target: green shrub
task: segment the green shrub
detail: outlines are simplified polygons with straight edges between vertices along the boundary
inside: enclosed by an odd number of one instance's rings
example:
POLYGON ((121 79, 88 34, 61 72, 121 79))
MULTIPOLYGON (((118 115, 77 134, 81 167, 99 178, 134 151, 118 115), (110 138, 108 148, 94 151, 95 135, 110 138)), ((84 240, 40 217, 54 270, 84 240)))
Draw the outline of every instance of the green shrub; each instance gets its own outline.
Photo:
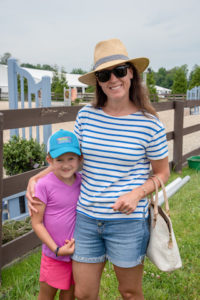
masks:
POLYGON ((79 104, 82 100, 83 99, 77 98, 75 100, 76 105, 77 104, 79 104))
POLYGON ((5 169, 7 175, 14 175, 28 171, 43 166, 45 163, 45 158, 46 156, 44 144, 40 145, 37 141, 33 139, 27 140, 23 139, 20 137, 16 136, 12 136, 11 140, 3 145, 3 165, 5 169))
POLYGON ((85 91, 87 93, 94 93, 95 91, 95 87, 93 86, 88 86, 85 91))

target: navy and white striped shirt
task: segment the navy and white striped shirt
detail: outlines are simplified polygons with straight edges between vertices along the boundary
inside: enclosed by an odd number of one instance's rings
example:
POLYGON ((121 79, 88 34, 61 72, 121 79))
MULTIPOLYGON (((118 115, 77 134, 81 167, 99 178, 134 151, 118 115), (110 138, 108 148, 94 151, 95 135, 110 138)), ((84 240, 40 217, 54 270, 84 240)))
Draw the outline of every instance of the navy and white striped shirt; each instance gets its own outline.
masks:
POLYGON ((168 154, 168 150, 165 131, 162 123, 156 117, 149 114, 149 118, 139 111, 128 116, 118 117, 111 116, 107 114, 100 108, 96 109, 89 104, 80 110, 77 116, 74 132, 79 140, 84 159, 83 163, 81 191, 76 211, 96 219, 141 219, 143 215, 148 216, 148 203, 146 198, 140 200, 136 209, 132 214, 128 215, 118 212, 114 212, 111 206, 115 203, 119 196, 131 191, 135 188, 141 185, 148 179, 150 170, 150 160, 157 160, 165 158, 168 154))

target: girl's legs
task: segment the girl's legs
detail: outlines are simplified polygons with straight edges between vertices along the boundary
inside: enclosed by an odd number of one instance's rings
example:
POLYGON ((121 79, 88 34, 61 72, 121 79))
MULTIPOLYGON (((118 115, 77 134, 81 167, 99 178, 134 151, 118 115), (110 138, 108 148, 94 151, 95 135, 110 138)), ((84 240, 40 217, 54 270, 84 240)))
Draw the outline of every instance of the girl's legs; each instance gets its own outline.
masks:
POLYGON ((44 282, 40 282, 40 289, 38 297, 38 300, 53 300, 56 294, 57 290, 56 288, 50 286, 46 283, 44 282))
POLYGON ((59 300, 73 300, 75 299, 74 292, 74 286, 73 284, 69 290, 61 290, 59 296, 59 300))
POLYGON ((75 283, 75 297, 79 300, 95 300, 99 299, 98 296, 100 284, 100 281, 102 273, 105 263, 84 263, 73 261, 73 272, 75 283))
MULTIPOLYGON (((38 300, 53 300, 56 295, 57 289, 48 285, 48 284, 44 282, 40 282, 40 291, 38 296, 38 300)), ((75 299, 74 294, 74 286, 73 284, 69 290, 61 290, 59 296, 59 300, 73 300, 75 299)))
POLYGON ((141 264, 137 266, 132 268, 122 268, 115 266, 114 267, 115 272, 119 283, 119 291, 121 295, 124 300, 143 300, 144 298, 142 290, 142 285, 143 269, 143 265, 141 264))

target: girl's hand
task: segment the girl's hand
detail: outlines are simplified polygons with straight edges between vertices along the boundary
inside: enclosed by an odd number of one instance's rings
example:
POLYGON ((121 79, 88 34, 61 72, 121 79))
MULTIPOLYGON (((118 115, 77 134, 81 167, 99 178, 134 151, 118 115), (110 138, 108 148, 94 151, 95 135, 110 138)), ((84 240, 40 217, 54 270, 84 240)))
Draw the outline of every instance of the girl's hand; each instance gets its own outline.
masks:
POLYGON ((113 205, 112 206, 113 210, 115 211, 119 211, 128 215, 132 213, 136 208, 140 199, 141 199, 143 195, 143 190, 142 192, 139 188, 135 188, 134 190, 123 195, 119 197, 115 204, 113 205))
POLYGON ((65 241, 66 243, 64 246, 60 247, 58 252, 58 256, 62 256, 69 255, 73 254, 75 249, 75 240, 72 238, 71 240, 67 240, 65 241))

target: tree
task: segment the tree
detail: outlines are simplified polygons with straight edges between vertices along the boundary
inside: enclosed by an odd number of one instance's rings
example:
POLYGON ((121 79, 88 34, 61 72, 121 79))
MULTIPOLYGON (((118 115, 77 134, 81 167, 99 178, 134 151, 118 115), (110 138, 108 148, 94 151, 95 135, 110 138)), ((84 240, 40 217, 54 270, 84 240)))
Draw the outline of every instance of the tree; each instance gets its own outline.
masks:
POLYGON ((88 72, 86 71, 85 71, 80 68, 74 68, 73 70, 72 68, 71 74, 78 74, 82 75, 88 72))
POLYGON ((65 74, 63 69, 61 69, 61 73, 58 72, 58 68, 56 65, 55 69, 56 68, 54 72, 53 79, 52 77, 51 91, 56 95, 54 96, 58 96, 62 94, 63 94, 64 87, 67 88, 68 88, 68 87, 65 74))
MULTIPOLYGON (((28 92, 28 82, 26 78, 23 78, 23 83, 24 81, 23 85, 24 83, 24 93, 27 94, 28 92)), ((20 76, 18 73, 17 78, 17 83, 18 91, 20 94, 21 90, 21 83, 20 76)))
POLYGON ((95 86, 88 86, 85 91, 87 92, 85 93, 94 93, 95 91, 95 86))
POLYGON ((168 70, 166 76, 165 82, 165 86, 163 86, 169 89, 173 89, 172 88, 173 83, 176 70, 176 66, 175 68, 168 70))
POLYGON ((157 92, 155 86, 154 72, 150 69, 152 68, 148 68, 147 79, 147 86, 149 90, 150 98, 151 101, 155 99, 157 102, 158 100, 157 92))
POLYGON ((2 55, 4 56, 1 56, 1 58, 0 63, 6 65, 7 65, 8 60, 11 56, 12 55, 8 52, 7 52, 2 55))
POLYGON ((40 65, 40 64, 35 65, 28 63, 22 63, 20 66, 22 67, 36 69, 44 70, 55 71, 55 68, 54 67, 47 64, 40 65))
MULTIPOLYGON (((154 77, 155 79, 156 85, 164 87, 170 89, 172 89, 173 84, 176 71, 180 68, 179 67, 175 67, 169 70, 164 69, 166 68, 160 67, 162 68, 159 68, 158 72, 152 72, 154 73, 154 77)), ((187 77, 188 68, 186 64, 180 67, 181 68, 182 68, 186 75, 187 77)))
POLYGON ((187 76, 186 71, 183 66, 179 68, 176 71, 174 78, 174 80, 172 88, 172 94, 185 94, 187 90, 187 76))
POLYGON ((188 68, 187 64, 185 64, 180 67, 184 72, 187 78, 188 68))
POLYGON ((159 68, 158 72, 152 72, 154 73, 154 77, 155 79, 156 85, 163 87, 166 87, 166 80, 167 72, 165 68, 161 67, 162 68, 159 68))
POLYGON ((196 65, 193 69, 190 76, 189 87, 189 89, 191 89, 196 86, 200 86, 200 66, 196 65))

